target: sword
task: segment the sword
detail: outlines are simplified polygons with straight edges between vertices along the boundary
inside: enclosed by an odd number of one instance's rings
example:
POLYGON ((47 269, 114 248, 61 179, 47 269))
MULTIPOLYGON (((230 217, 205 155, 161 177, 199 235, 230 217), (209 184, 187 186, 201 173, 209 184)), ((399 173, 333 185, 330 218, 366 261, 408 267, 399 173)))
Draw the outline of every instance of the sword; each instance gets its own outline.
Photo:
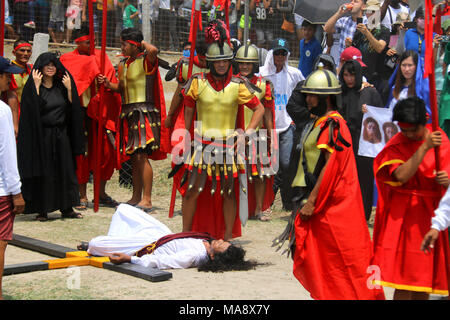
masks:
POLYGON ((248 194, 247 189, 248 191, 247 180, 247 175, 246 170, 244 164, 244 170, 238 174, 239 183, 240 187, 239 190, 239 216, 242 226, 246 227, 245 226, 248 219, 248 194))

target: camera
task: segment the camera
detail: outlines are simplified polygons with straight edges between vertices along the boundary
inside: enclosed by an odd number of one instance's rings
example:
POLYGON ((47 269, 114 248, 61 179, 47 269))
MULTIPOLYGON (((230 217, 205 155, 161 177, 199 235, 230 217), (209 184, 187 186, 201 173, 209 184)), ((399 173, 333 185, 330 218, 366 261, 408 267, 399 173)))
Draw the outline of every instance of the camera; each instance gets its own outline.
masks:
POLYGON ((356 17, 356 23, 358 24, 363 23, 363 18, 358 17, 357 19, 356 17))
POLYGON ((396 53, 395 55, 391 56, 392 57, 386 56, 386 59, 385 64, 388 68, 393 69, 396 67, 397 61, 399 57, 396 53))
POLYGON ((403 28, 409 29, 413 29, 417 27, 417 23, 415 22, 404 22, 403 26, 405 27, 403 28))

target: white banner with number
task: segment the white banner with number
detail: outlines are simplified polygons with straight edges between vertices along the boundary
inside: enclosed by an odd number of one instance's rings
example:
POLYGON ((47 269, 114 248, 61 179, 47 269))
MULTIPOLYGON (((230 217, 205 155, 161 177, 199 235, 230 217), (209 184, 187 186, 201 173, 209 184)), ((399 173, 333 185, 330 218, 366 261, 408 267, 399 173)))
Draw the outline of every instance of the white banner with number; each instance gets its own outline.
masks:
POLYGON ((359 144, 358 155, 374 158, 383 148, 389 139, 399 132, 400 130, 396 123, 392 123, 392 110, 387 108, 382 108, 370 106, 366 106, 368 111, 364 114, 362 122, 359 144))

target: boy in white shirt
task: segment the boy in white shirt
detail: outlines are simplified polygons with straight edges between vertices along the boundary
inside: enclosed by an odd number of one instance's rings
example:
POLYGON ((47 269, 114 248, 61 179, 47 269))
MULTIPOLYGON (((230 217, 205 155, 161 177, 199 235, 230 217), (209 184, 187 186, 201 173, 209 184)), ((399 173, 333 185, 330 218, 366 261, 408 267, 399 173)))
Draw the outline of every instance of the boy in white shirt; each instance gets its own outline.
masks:
MULTIPOLYGON (((0 100, 0 196, 0 300, 2 300, 2 277, 4 266, 4 258, 7 242, 12 239, 14 216, 23 212, 25 208, 25 203, 21 194, 21 184, 17 166, 16 145, 13 121, 11 110, 9 106, 0 100)), ((4 92, 8 91, 11 79, 10 73, 22 73, 22 69, 13 65, 6 59, 0 56, 0 91, 4 92)))

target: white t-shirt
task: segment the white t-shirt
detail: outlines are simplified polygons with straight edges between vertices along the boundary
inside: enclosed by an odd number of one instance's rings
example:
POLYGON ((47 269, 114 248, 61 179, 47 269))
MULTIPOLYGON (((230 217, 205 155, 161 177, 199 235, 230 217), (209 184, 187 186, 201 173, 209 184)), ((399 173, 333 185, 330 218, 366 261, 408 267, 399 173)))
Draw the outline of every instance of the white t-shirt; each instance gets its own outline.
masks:
POLYGON ((385 26, 391 30, 391 25, 396 22, 397 15, 402 12, 405 12, 409 14, 410 12, 409 8, 400 4, 399 5, 399 9, 392 8, 391 6, 388 6, 385 17, 384 18, 381 23, 381 24, 385 26))
POLYGON ((289 54, 288 54, 285 65, 280 72, 276 73, 276 68, 273 62, 273 50, 270 50, 267 55, 265 65, 260 70, 260 74, 265 78, 272 82, 274 90, 273 94, 275 106, 275 125, 277 133, 281 133, 287 130, 292 122, 292 120, 286 110, 286 106, 293 91, 298 83, 299 82, 305 79, 303 75, 299 69, 289 66, 287 62, 289 58, 289 54))
POLYGON ((432 219, 432 223, 431 227, 437 230, 442 231, 450 227, 450 188, 447 188, 447 190, 445 194, 441 200, 438 207, 435 211, 435 215, 432 219))
POLYGON ((388 104, 387 107, 392 110, 394 110, 393 109, 398 101, 408 98, 408 87, 406 87, 402 89, 399 94, 399 98, 397 100, 394 96, 392 99, 388 104))
POLYGON ((13 119, 10 107, 7 104, 0 100, 0 196, 15 195, 21 193, 21 184, 17 164, 16 141, 14 131, 13 119))

